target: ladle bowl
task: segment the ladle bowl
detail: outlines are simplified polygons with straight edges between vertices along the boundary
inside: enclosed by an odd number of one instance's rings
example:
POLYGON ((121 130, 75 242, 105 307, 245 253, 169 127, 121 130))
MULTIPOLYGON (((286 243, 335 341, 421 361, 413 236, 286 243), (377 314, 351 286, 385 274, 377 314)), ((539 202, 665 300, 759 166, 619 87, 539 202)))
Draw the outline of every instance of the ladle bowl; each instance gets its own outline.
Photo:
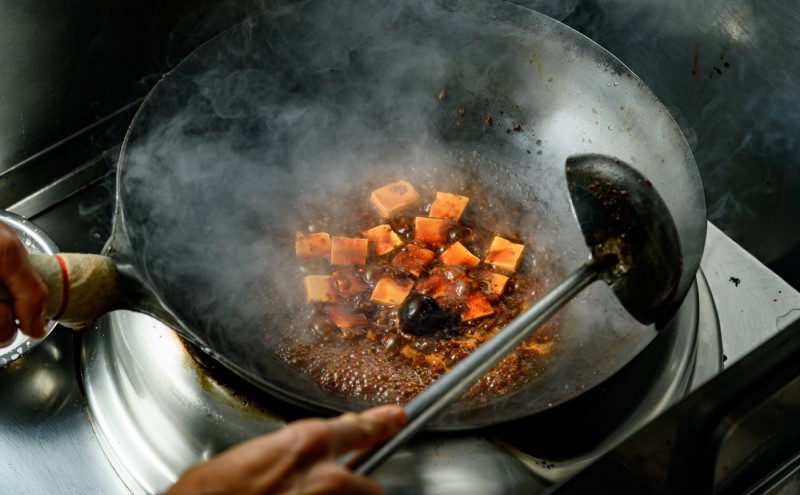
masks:
POLYGON ((674 299, 682 271, 682 255, 676 226, 666 205, 650 180, 637 170, 615 158, 595 153, 569 156, 566 163, 566 177, 573 210, 594 259, 598 261, 607 255, 614 254, 620 259, 615 266, 601 274, 611 286, 617 298, 628 312, 638 320, 646 324, 657 322, 672 314, 674 299))
POLYGON ((650 180, 628 164, 614 157, 596 154, 571 155, 566 161, 566 177, 572 207, 591 253, 589 260, 496 334, 404 406, 408 419, 406 427, 397 435, 372 453, 353 459, 341 459, 357 473, 368 474, 408 441, 439 413, 465 393, 475 382, 582 290, 600 278, 610 285, 623 307, 642 323, 657 323, 668 316, 681 274, 682 258, 677 229, 669 210, 650 180))

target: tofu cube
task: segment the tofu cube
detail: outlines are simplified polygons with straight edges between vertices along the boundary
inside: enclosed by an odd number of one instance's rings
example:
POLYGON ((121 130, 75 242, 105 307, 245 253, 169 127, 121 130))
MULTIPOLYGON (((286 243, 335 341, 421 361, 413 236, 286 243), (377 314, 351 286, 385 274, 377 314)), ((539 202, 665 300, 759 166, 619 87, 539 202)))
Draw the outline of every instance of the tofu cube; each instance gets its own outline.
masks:
POLYGON ((419 206, 422 200, 415 188, 409 182, 401 180, 397 182, 389 184, 374 191, 371 195, 371 201, 381 215, 385 218, 393 218, 403 211, 407 209, 419 206))
POLYGON ((326 257, 330 254, 331 242, 331 236, 327 233, 308 233, 296 232, 295 237, 296 240, 295 245, 296 256, 304 258, 313 257, 326 257))
POLYGON ((461 313, 462 321, 468 321, 477 319, 494 314, 494 310, 491 305, 486 299, 486 298, 479 294, 471 294, 466 297, 467 308, 461 313))
POLYGON ((452 245, 440 255, 440 260, 446 265, 459 265, 467 267, 472 267, 476 266, 480 263, 480 259, 474 255, 464 246, 459 242, 457 242, 452 245))
POLYGON ((510 272, 514 272, 518 265, 525 245, 513 243, 497 235, 493 240, 484 262, 491 264, 500 269, 510 272))
POLYGON ((447 240, 447 221, 443 219, 422 217, 415 217, 415 241, 430 244, 436 246, 444 244, 447 240))
POLYGON ((306 299, 307 303, 330 303, 338 301, 339 295, 334 278, 326 275, 309 275, 304 278, 304 284, 306 295, 306 299))
POLYGON ((452 297, 455 292, 453 283, 440 273, 434 273, 429 276, 418 281, 416 285, 416 289, 419 293, 435 299, 441 303, 444 299, 452 297))
POLYGON ((357 275, 351 271, 347 270, 339 270, 333 272, 332 276, 333 276, 340 294, 344 297, 351 297, 360 293, 364 292, 369 289, 368 284, 357 275))
POLYGON ((326 312, 331 321, 340 329, 346 329, 368 325, 369 321, 364 314, 339 306, 330 306, 326 308, 326 312))
POLYGON ((391 226, 387 224, 383 224, 368 230, 363 233, 366 238, 373 244, 375 253, 378 256, 388 253, 400 247, 404 244, 400 237, 392 230, 391 226))
POLYGON ((408 345, 405 345, 401 350, 401 354, 407 358, 411 360, 418 359, 416 358, 424 359, 424 355, 418 351, 414 349, 408 345))
POLYGON ((457 222, 460 218, 469 201, 468 197, 442 192, 437 192, 436 197, 430 208, 429 216, 436 218, 450 219, 457 222))
POLYGON ((368 248, 368 240, 359 238, 351 238, 336 236, 331 237, 331 256, 330 260, 332 265, 362 265, 366 263, 368 248))
POLYGON ((384 305, 399 305, 404 301, 414 284, 413 280, 397 280, 388 276, 383 276, 377 283, 371 296, 370 301, 384 305))
POLYGON ((428 266, 435 256, 434 251, 411 244, 404 247, 401 251, 396 254, 392 260, 392 265, 403 269, 418 278, 424 269, 428 266))
POLYGON ((509 279, 507 276, 487 271, 484 275, 484 280, 488 286, 490 291, 498 296, 503 294, 506 286, 509 279))

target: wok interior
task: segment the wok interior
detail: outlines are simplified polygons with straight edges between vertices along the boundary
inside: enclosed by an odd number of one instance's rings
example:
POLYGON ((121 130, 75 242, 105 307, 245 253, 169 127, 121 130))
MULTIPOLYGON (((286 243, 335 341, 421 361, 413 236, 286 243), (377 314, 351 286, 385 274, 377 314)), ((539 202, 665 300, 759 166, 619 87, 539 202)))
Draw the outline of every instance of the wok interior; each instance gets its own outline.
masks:
MULTIPOLYGON (((294 233, 304 216, 303 205, 345 195, 364 177, 383 172, 413 182, 435 166, 461 168, 530 208, 519 224, 534 233, 547 249, 559 255, 565 274, 584 262, 588 252, 569 209, 563 169, 567 155, 589 151, 621 155, 635 164, 658 161, 674 182, 691 182, 694 164, 673 122, 642 84, 605 52, 556 22, 516 6, 414 2, 358 4, 359 8, 327 2, 312 2, 248 22, 225 33, 197 50, 159 83, 140 109, 126 140, 119 168, 119 204, 138 268, 149 281, 155 293, 202 349, 247 379, 283 397, 324 412, 355 409, 368 406, 324 390, 276 358, 270 346, 302 302, 302 291, 291 283, 294 233)), ((657 333, 628 317, 605 286, 597 285, 568 307, 557 351, 523 391, 491 403, 455 406, 436 421, 439 427, 479 426, 527 415, 558 404, 601 382, 634 357, 657 333)), ((668 205, 676 201, 674 191, 664 197, 668 205)), ((678 194, 684 196, 695 186, 687 185, 678 194)))

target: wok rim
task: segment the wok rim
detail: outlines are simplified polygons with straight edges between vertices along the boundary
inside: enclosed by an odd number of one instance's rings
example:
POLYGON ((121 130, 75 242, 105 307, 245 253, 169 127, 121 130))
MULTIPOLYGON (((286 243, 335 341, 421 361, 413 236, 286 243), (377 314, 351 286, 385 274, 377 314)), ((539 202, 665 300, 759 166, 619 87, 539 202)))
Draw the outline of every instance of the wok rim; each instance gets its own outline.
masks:
MULTIPOLYGON (((218 362, 246 381, 285 401, 313 410, 321 414, 334 414, 344 410, 318 401, 300 397, 277 386, 262 377, 256 376, 239 366, 236 362, 211 348, 179 316, 179 311, 173 311, 168 303, 156 294, 151 294, 154 299, 145 307, 139 307, 135 310, 155 317, 171 327, 212 359, 218 362)), ((133 269, 141 277, 142 271, 131 258, 136 252, 125 252, 130 247, 129 226, 124 213, 123 198, 121 194, 124 168, 131 143, 132 135, 144 111, 172 75, 181 70, 182 61, 161 78, 142 101, 131 121, 122 144, 117 165, 114 220, 111 234, 102 252, 120 262, 133 264, 133 269)), ((648 86, 632 71, 612 54, 588 37, 556 20, 523 6, 506 2, 496 8, 497 12, 507 9, 523 9, 529 15, 540 18, 572 36, 579 35, 582 43, 591 46, 627 76, 635 80, 641 90, 663 109, 671 127, 677 132, 687 161, 694 165, 687 170, 694 175, 692 182, 700 196, 704 197, 702 181, 690 148, 676 121, 648 86)), ((703 218, 698 252, 690 263, 684 262, 680 285, 684 286, 687 276, 691 282, 687 287, 681 287, 675 297, 676 314, 680 310, 700 268, 700 260, 704 251, 706 226, 705 217, 706 207, 703 201, 703 218)), ((444 425, 434 424, 429 428, 443 431, 482 428, 496 423, 486 421, 479 424, 444 425)), ((189 59, 226 33, 240 28, 240 24, 230 28, 204 43, 190 53, 184 60, 189 59)), ((465 5, 473 3, 467 0, 463 2, 444 0, 442 4, 455 5, 465 5)), ((532 412, 527 412, 519 416, 526 417, 543 409, 532 412)), ((601 381, 588 388, 596 388, 601 381)), ((337 397, 335 393, 327 392, 330 396, 337 397)), ((624 368, 628 363, 624 363, 619 369, 624 368)), ((514 421, 512 417, 503 421, 514 421)), ((258 17, 268 17, 269 13, 258 17)))

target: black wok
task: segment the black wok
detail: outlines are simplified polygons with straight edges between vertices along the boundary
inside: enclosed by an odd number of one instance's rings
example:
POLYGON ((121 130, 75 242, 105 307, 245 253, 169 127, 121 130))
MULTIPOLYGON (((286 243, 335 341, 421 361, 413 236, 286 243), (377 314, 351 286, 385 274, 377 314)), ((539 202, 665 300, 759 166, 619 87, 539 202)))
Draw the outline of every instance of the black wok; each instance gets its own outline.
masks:
MULTIPOLYGON (((132 121, 118 164, 117 210, 113 232, 105 250, 119 271, 121 292, 115 307, 130 307, 160 318, 224 365, 261 388, 320 413, 356 409, 371 405, 325 390, 275 356, 271 347, 303 303, 293 285, 293 232, 302 226, 304 204, 346 194, 365 177, 385 175, 389 179, 422 180, 434 167, 453 167, 526 206, 516 225, 556 255, 564 271, 578 266, 589 256, 579 229, 573 222, 562 171, 567 155, 592 151, 622 158, 654 182, 677 224, 684 263, 672 306, 677 309, 693 281, 702 254, 706 222, 702 185, 688 145, 664 107, 634 74, 596 44, 559 23, 520 6, 490 2, 309 2, 248 21, 201 46, 156 85, 132 121)), ((517 393, 486 403, 456 403, 433 424, 448 429, 483 426, 532 414, 565 401, 602 382, 626 364, 659 334, 657 327, 641 325, 626 313, 606 287, 593 286, 565 308, 557 347, 517 393)))

